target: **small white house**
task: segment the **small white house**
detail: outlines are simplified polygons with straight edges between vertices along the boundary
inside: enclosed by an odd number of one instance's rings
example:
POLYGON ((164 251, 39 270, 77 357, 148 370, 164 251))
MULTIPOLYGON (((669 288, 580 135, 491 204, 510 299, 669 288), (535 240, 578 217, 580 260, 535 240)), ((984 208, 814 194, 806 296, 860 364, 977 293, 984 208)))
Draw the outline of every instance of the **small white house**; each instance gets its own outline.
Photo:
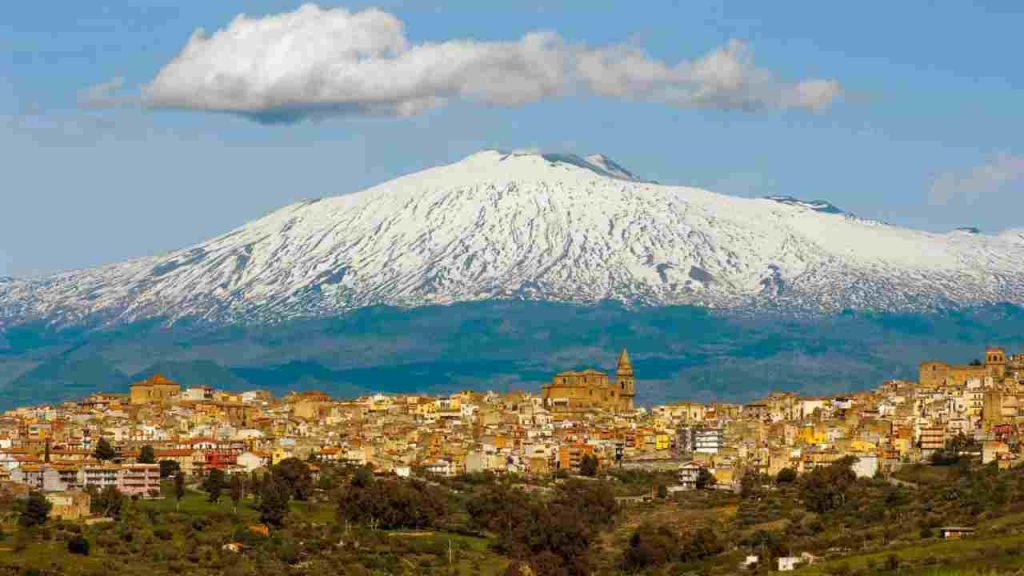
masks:
POLYGON ((793 571, 798 567, 805 564, 813 564, 819 559, 811 554, 803 551, 800 556, 793 556, 781 557, 777 559, 778 563, 778 571, 793 571))
POLYGON ((456 467, 452 461, 445 459, 438 459, 426 465, 425 468, 426 472, 433 475, 443 477, 452 477, 456 475, 456 467))
POLYGON ((802 563, 802 558, 793 556, 787 556, 777 558, 778 567, 778 571, 793 571, 802 563))
POLYGON ((251 472, 265 466, 266 464, 266 459, 259 455, 249 451, 238 454, 236 460, 236 464, 241 467, 247 472, 251 472))

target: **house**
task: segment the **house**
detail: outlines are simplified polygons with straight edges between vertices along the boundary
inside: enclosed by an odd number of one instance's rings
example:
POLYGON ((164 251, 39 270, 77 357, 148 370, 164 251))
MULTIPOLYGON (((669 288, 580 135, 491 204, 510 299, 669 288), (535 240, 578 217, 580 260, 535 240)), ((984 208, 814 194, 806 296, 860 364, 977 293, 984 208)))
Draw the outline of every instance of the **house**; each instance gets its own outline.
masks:
POLYGON ((453 462, 447 459, 438 459, 425 465, 425 471, 429 474, 444 477, 452 477, 456 475, 456 468, 453 462))
POLYGON ((945 430, 940 427, 923 427, 919 430, 918 437, 918 443, 920 448, 924 451, 931 451, 943 449, 945 446, 946 437, 945 430))
POLYGON ((809 553, 804 552, 799 556, 795 556, 779 557, 777 560, 778 571, 792 571, 804 564, 813 564, 818 558, 809 553))
POLYGON ((717 454, 724 445, 724 437, 721 429, 712 427, 699 427, 693 431, 693 446, 695 452, 706 454, 717 454))
POLYGON ((678 476, 679 485, 686 490, 695 490, 697 487, 697 482, 702 466, 695 462, 691 461, 683 464, 679 467, 678 476))
POLYGON ((80 467, 78 474, 78 485, 85 489, 94 487, 99 490, 109 487, 116 487, 118 482, 118 477, 119 467, 111 464, 93 464, 80 467))
POLYGON ((53 491, 58 492, 64 491, 67 487, 61 480, 60 473, 54 468, 48 464, 27 464, 14 469, 10 473, 10 478, 14 482, 28 485, 32 489, 47 492, 53 491))
POLYGON ((872 478, 878 473, 879 467, 878 457, 873 454, 862 454, 858 455, 851 468, 858 478, 872 478))
POLYGON ((777 558, 777 567, 778 571, 794 571, 800 564, 802 560, 800 557, 790 556, 777 558))
POLYGON ((181 471, 187 475, 192 475, 196 473, 194 462, 195 455, 203 453, 186 448, 174 448, 170 449, 159 449, 155 450, 156 461, 170 460, 178 463, 181 471))
POLYGON ((160 472, 158 464, 136 464, 122 465, 118 473, 116 486, 121 493, 131 496, 150 496, 159 495, 160 489, 160 472))
POLYGON ((230 542, 222 545, 222 550, 234 553, 239 553, 243 551, 245 547, 243 543, 237 542, 230 542))
POLYGON ((975 533, 975 528, 971 527, 940 527, 940 533, 943 539, 950 540, 973 536, 975 533))
POLYGON ((267 458, 256 453, 246 451, 248 452, 243 452, 236 457, 236 464, 241 468, 247 472, 251 472, 267 465, 267 458))
POLYGON ((269 527, 265 524, 252 524, 247 526, 248 532, 254 535, 259 536, 267 537, 270 533, 269 527))
POLYGON ((48 493, 45 498, 51 503, 52 507, 50 514, 53 518, 65 520, 76 520, 88 517, 90 515, 91 499, 89 492, 75 491, 66 491, 68 492, 48 493))

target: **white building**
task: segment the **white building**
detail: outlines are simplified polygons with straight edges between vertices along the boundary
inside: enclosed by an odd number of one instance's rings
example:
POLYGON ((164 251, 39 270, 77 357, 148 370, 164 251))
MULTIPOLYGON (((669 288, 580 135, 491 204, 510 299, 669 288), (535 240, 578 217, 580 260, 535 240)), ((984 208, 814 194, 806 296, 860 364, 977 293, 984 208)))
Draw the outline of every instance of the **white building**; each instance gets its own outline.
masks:
POLYGON ((79 471, 78 476, 79 480, 78 485, 85 489, 92 487, 101 490, 107 487, 117 487, 119 467, 115 465, 107 464, 94 464, 83 466, 79 471))
POLYGON ((246 451, 239 454, 236 459, 236 464, 247 472, 251 472, 267 465, 265 458, 255 453, 246 451))
POLYGON ((707 454, 717 454, 723 446, 724 442, 722 431, 720 428, 714 428, 698 427, 693 432, 693 448, 695 452, 707 454))
POLYGON ((10 472, 10 479, 14 482, 28 485, 33 490, 48 492, 62 492, 66 490, 67 486, 61 479, 59 472, 51 466, 46 464, 39 465, 26 465, 16 468, 10 472))

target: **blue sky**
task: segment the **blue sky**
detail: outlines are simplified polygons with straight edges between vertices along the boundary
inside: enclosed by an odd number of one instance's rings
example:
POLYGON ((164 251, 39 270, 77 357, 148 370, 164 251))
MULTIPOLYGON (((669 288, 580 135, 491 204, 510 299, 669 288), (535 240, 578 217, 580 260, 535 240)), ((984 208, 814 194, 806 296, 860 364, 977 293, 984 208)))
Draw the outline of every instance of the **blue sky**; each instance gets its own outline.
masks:
MULTIPOLYGON (((991 232, 1024 225, 1024 70, 1019 55, 1024 52, 1024 6, 1015 1, 786 2, 742 1, 559 2, 501 1, 321 3, 323 11, 340 6, 354 12, 373 5, 401 20, 409 45, 465 40, 515 42, 532 31, 551 31, 563 46, 630 46, 657 63, 691 62, 738 39, 749 50, 758 69, 769 71, 780 85, 807 79, 835 79, 843 94, 820 109, 778 105, 739 107, 681 104, 669 97, 619 96, 595 89, 561 92, 510 104, 505 93, 458 99, 408 115, 332 113, 289 123, 263 124, 241 114, 139 104, 140 87, 149 85, 185 46, 195 28, 224 29, 240 11, 258 18, 297 10, 296 2, 39 2, 5 5, 0 31, 0 274, 28 276, 154 254, 195 243, 298 199, 349 192, 407 172, 458 159, 480 148, 531 148, 582 153, 603 152, 641 176, 741 195, 785 194, 805 198, 823 198, 859 215, 938 232, 969 225, 991 232), (89 87, 123 78, 123 87, 101 106, 83 96, 89 87)), ((181 91, 162 101, 181 102, 181 91)))

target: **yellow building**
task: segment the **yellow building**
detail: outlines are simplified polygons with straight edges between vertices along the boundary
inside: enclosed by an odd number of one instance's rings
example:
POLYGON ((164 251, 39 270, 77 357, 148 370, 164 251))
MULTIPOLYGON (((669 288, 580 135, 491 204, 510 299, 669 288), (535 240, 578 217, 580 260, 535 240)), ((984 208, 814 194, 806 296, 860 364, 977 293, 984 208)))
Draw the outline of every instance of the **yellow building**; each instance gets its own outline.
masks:
POLYGON ((135 405, 161 402, 165 402, 176 396, 180 395, 181 389, 179 384, 168 379, 159 374, 155 375, 147 379, 134 383, 130 385, 130 404, 135 405))
POLYGON ((46 498, 52 506, 50 514, 53 518, 65 520, 76 520, 90 516, 91 498, 89 492, 77 491, 66 491, 64 492, 54 492, 46 494, 46 498))
POLYGON ((671 441, 671 437, 667 434, 657 434, 655 437, 655 450, 667 450, 670 446, 671 441))
POLYGON ((325 393, 317 391, 305 391, 303 392, 294 392, 288 395, 286 399, 291 408, 292 413, 295 417, 308 420, 315 420, 319 418, 321 410, 330 404, 330 397, 325 393))
POLYGON ((551 384, 542 386, 542 396, 546 406, 556 410, 581 411, 594 409, 630 411, 634 409, 635 383, 633 368, 626 349, 620 355, 616 372, 616 382, 612 385, 607 374, 593 369, 557 373, 551 384))

